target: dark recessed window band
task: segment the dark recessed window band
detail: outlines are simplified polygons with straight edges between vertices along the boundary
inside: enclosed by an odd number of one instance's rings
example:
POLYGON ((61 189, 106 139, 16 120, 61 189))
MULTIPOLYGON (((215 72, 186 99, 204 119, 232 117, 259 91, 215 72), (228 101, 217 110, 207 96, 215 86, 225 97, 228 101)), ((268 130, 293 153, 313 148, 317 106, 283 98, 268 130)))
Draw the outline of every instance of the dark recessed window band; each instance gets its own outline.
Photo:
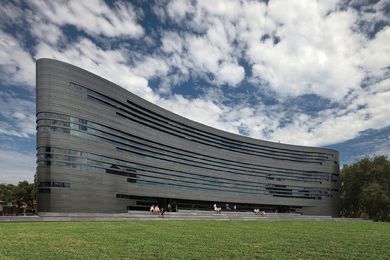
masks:
MULTIPOLYGON (((301 187, 297 188, 293 188, 288 186, 284 189, 280 188, 269 188, 272 187, 268 185, 266 189, 269 190, 283 191, 286 190, 290 192, 293 190, 298 192, 300 193, 305 192, 303 193, 310 192, 309 188, 303 188, 301 187), (306 189, 307 190, 302 190, 302 189, 306 189)), ((81 164, 79 167, 77 164, 73 163, 67 163, 63 161, 60 162, 54 162, 54 165, 50 162, 50 166, 51 165, 63 166, 61 167, 68 166, 68 165, 72 168, 80 168, 81 164)), ((156 173, 163 176, 170 175, 159 172, 155 172, 156 173)), ((241 184, 236 185, 236 183, 229 183, 229 185, 240 186, 243 184, 241 184)), ((98 168, 100 167, 89 165, 93 168, 98 168)), ((147 168, 146 171, 150 172, 154 172, 147 168)), ((279 187, 285 187, 287 186, 279 185, 279 187)), ((179 177, 184 178, 182 177, 184 176, 173 176, 175 177, 179 177)), ((38 161, 38 165, 40 165, 41 161, 38 161)), ((141 171, 145 171, 145 169, 140 169, 141 171)), ((312 188, 311 191, 317 191, 312 188)), ((110 167, 108 163, 106 167, 110 167)), ((248 188, 246 187, 238 187, 241 188, 248 188)), ((88 167, 81 167, 82 169, 88 167)), ((217 183, 214 181, 212 181, 212 183, 217 183)), ((203 183, 196 183, 199 184, 205 184, 203 183)), ((260 187, 255 187, 257 188, 256 191, 260 187)), ((55 157, 55 155, 53 156, 49 156, 51 157, 55 157)), ((176 181, 176 178, 172 180, 176 181)), ((218 183, 222 183, 219 180, 218 183)), ((265 184, 261 184, 262 187, 265 184)), ((204 181, 205 180, 200 180, 200 181, 204 181)), ((187 179, 189 178, 184 177, 185 178, 187 179)), ((199 179, 195 179, 197 180, 199 181, 199 179)), ((218 185, 216 186, 220 186, 222 185, 218 185)), ((243 185, 245 186, 247 186, 248 185, 243 185)), ((196 178, 191 178, 194 179, 196 178)))
MULTIPOLYGON (((128 133, 109 127, 94 123, 93 123, 89 121, 88 126, 93 129, 106 129, 110 135, 112 135, 119 136, 116 133, 122 134, 128 137, 130 137, 138 139, 143 141, 142 144, 144 144, 144 142, 155 144, 159 146, 162 146, 167 147, 171 149, 182 151, 186 153, 188 153, 188 151, 178 148, 174 147, 164 144, 158 143, 154 141, 142 138, 142 137, 135 136, 129 133, 128 133)), ((78 119, 73 117, 66 116, 58 114, 42 112, 38 114, 39 119, 36 121, 39 123, 46 120, 47 119, 41 119, 41 115, 55 120, 56 120, 57 115, 62 120, 69 120, 74 118, 77 122, 78 119)), ((228 162, 237 164, 237 162, 211 156, 207 155, 208 158, 213 158, 217 160, 221 160, 225 162, 228 162)), ((273 167, 252 164, 250 163, 246 163, 244 164, 265 168, 268 170, 272 168, 273 167)), ((205 155, 199 154, 195 152, 191 152, 191 154, 196 154, 194 155, 205 157, 205 155)), ((273 169, 287 170, 291 173, 291 169, 277 168, 273 169)), ((321 172, 315 171, 309 171, 309 173, 313 173, 318 174, 321 172)), ((126 138, 126 140, 130 140, 133 141, 135 140, 126 138)), ((125 138, 123 137, 119 135, 120 138, 125 138)), ((305 171, 300 171, 303 172, 305 171)))
POLYGON ((66 188, 70 188, 71 186, 71 184, 67 182, 63 182, 54 181, 50 182, 39 182, 39 187, 51 187, 66 188))
MULTIPOLYGON (((235 174, 239 174, 251 176, 266 177, 273 176, 276 178, 280 179, 280 178, 288 180, 295 180, 302 181, 301 177, 300 179, 299 177, 298 180, 294 173, 292 176, 286 175, 289 178, 283 177, 285 175, 281 174, 273 174, 269 173, 265 175, 264 173, 258 172, 254 172, 259 174, 248 174, 248 172, 246 171, 235 171, 229 170, 229 168, 226 170, 221 170, 213 168, 203 167, 200 168, 205 168, 209 170, 212 170, 224 172, 229 172, 235 174)), ((142 157, 148 156, 147 157, 151 158, 150 154, 141 153, 133 150, 128 150, 132 153, 130 154, 137 154, 142 157)), ((303 181, 308 181, 308 178, 314 179, 312 178, 314 177, 306 177, 307 179, 303 181)), ((197 167, 197 165, 190 165, 193 166, 197 167)), ((176 163, 178 162, 176 161, 172 161, 176 163)), ((303 179, 306 176, 302 176, 303 179)), ((127 150, 122 148, 122 149, 127 151, 127 150)), ((157 159, 161 159, 159 158, 157 157, 157 159)), ((57 129, 53 130, 56 131, 56 130, 57 129)), ((168 159, 163 159, 166 160, 168 159)), ((320 178, 315 178, 318 179, 320 178)))
MULTIPOLYGON (((160 182, 148 181, 142 181, 138 182, 141 184, 143 183, 147 185, 157 185, 161 186, 163 185, 168 186, 181 187, 186 189, 199 190, 201 189, 202 190, 209 192, 213 192, 217 191, 222 192, 226 192, 226 191, 218 189, 211 189, 199 188, 195 188, 192 186, 176 184, 164 183, 160 182)), ((280 197, 292 198, 309 199, 318 199, 314 197, 294 196, 286 196, 273 194, 269 196, 280 197)), ((255 194, 253 193, 240 190, 234 193, 251 194, 255 194)), ((264 195, 262 194, 256 194, 259 195, 264 195)), ((317 198, 320 199, 321 199, 321 197, 317 198)))
MULTIPOLYGON (((299 187, 299 189, 304 189, 304 190, 300 191, 305 193, 309 192, 308 189, 310 188, 305 188, 299 187)), ((286 189, 278 188, 272 188, 268 187, 267 189, 269 190, 270 189, 277 190, 275 191, 279 190, 282 191, 286 189)), ((277 187, 285 187, 287 186, 280 185, 277 187)), ((288 189, 288 191, 290 191, 293 189, 288 189)), ((158 174, 163 174, 159 172, 158 172, 158 174)), ((174 176, 177 177, 181 177, 179 176, 174 176)), ((133 170, 132 168, 131 170, 133 170)))
MULTIPOLYGON (((50 161, 50 166, 62 167, 66 167, 74 169, 78 169, 78 165, 76 164, 70 164, 62 162, 60 162, 50 161)), ((226 189, 215 189, 218 190, 228 192, 238 192, 239 190, 240 189, 236 188, 238 190, 226 189)), ((137 179, 137 183, 141 182, 153 182, 150 180, 143 180, 137 179)), ((207 184, 191 183, 193 185, 202 185, 211 186, 207 184)), ((184 182, 180 180, 175 180, 176 182, 180 183, 184 182)), ((253 194, 258 194, 261 192, 250 192, 253 194)), ((207 189, 207 188, 195 186, 198 188, 207 189)), ((96 168, 98 167, 88 166, 90 168, 96 168)), ((153 178, 151 179, 156 179, 158 180, 160 178, 153 178)), ((88 167, 83 167, 84 169, 88 167)), ((93 170, 89 172, 94 172, 93 170)), ((264 195, 267 195, 265 192, 264 195)), ((105 169, 100 169, 103 170, 105 169)), ((182 184, 181 186, 183 186, 182 184)))
MULTIPOLYGON (((132 146, 126 143, 114 141, 111 139, 87 133, 79 132, 78 130, 64 131, 60 129, 62 128, 56 127, 48 127, 48 130, 58 132, 72 134, 76 131, 78 132, 76 136, 80 136, 78 137, 84 136, 90 139, 95 140, 101 140, 108 141, 113 144, 116 145, 123 145, 131 147, 138 150, 142 148, 136 146, 132 146)), ((289 176, 292 174, 296 176, 296 175, 312 179, 324 180, 324 181, 329 179, 329 175, 328 174, 324 174, 322 178, 321 175, 316 174, 316 175, 301 173, 295 173, 291 171, 287 176, 289 176)), ((136 150, 129 150, 125 148, 117 148, 126 151, 130 151, 131 153, 138 154, 145 156, 153 157, 158 159, 162 159, 155 156, 135 151, 136 150)), ((249 170, 245 170, 247 171, 256 173, 267 174, 268 177, 270 173, 265 173, 258 170, 257 171, 249 170)), ((283 172, 279 171, 275 171, 273 172, 278 172, 279 174, 274 176, 284 176, 283 172)), ((224 171, 231 171, 232 168, 225 168, 224 171)), ((192 166, 199 167, 205 167, 196 165, 191 164, 192 166)), ((203 165, 209 165, 211 164, 203 163, 203 165)), ((212 169, 216 170, 218 169, 212 168, 206 168, 208 169, 212 169)), ((179 159, 181 160, 185 160, 187 159, 181 158, 179 159)), ((39 126, 39 128, 40 128, 45 126, 39 126)), ((156 154, 159 152, 153 152, 156 154)), ((187 164, 188 166, 188 163, 184 163, 182 164, 187 164)), ((177 162, 176 160, 173 162, 177 162)), ((198 162, 196 163, 200 163, 202 162, 198 162)), ((214 166, 216 165, 211 165, 214 166)), ((241 167, 244 168, 246 167, 241 167)))
MULTIPOLYGON (((146 154, 144 153, 117 147, 118 150, 120 150, 133 154, 137 154, 143 157, 146 156, 150 158, 154 158, 158 160, 167 161, 175 163, 179 163, 183 165, 186 165, 205 169, 210 170, 224 172, 228 172, 234 174, 238 174, 251 176, 264 177, 268 177, 270 173, 264 173, 252 171, 244 170, 239 170, 233 171, 234 169, 233 170, 228 168, 224 169, 216 168, 212 168, 202 165, 206 165, 208 164, 199 165, 195 165, 190 163, 182 162, 178 162, 177 160, 165 158, 161 158, 157 156, 155 156, 151 154, 146 154), (256 174, 248 174, 249 172, 254 173, 256 174)), ((274 178, 276 178, 288 180, 303 180, 295 176, 291 176, 280 174, 277 175, 270 175, 271 176, 278 176, 274 178)), ((302 176, 302 178, 306 178, 307 180, 311 180, 314 182, 321 182, 322 178, 313 178, 302 176)), ((328 180, 329 179, 325 179, 324 181, 328 180)))
MULTIPOLYGON (((159 149, 164 150, 170 153, 173 153, 185 156, 189 156, 187 155, 180 152, 175 151, 171 151, 163 148, 159 148, 137 141, 135 141, 131 139, 124 139, 127 141, 134 142, 142 145, 150 147, 154 149, 159 149)), ((110 136, 108 137, 115 136, 122 139, 125 138, 117 135, 113 133, 110 134, 100 130, 97 130, 92 127, 87 127, 90 129, 95 129, 93 130, 106 135, 110 136)), ((233 163, 235 164, 230 163, 233 162, 228 160, 223 160, 224 162, 223 163, 224 165, 229 164, 233 166, 238 167, 236 166, 243 167, 240 165, 236 165, 239 163, 235 162, 233 163)), ((189 157, 191 157, 198 160, 200 159, 204 161, 206 161, 217 162, 214 160, 212 160, 204 158, 199 158, 192 156, 189 157)), ((265 168, 267 167, 261 166, 259 166, 256 168, 245 166, 242 168, 253 169, 259 169, 259 167, 265 168)), ((40 125, 42 122, 51 121, 49 120, 41 119, 40 118, 39 123, 40 125)), ((315 176, 318 176, 318 172, 312 171, 311 172, 311 173, 315 173, 315 176)), ((325 174, 324 178, 328 178, 328 174, 325 174)), ((87 130, 85 129, 80 129, 80 126, 78 126, 79 130, 87 130)), ((62 132, 68 133, 69 131, 66 130, 62 132)), ((101 128, 105 128, 107 127, 101 126, 98 127, 101 128)), ((204 157, 206 156, 202 155, 200 156, 204 157)), ((217 160, 222 160, 218 158, 217 160)), ((288 171, 291 172, 291 170, 288 171)), ((307 176, 307 174, 304 175, 307 176)), ((162 144, 157 144, 160 145, 162 144)), ((282 171, 277 171, 280 172, 282 171)))
MULTIPOLYGON (((246 171, 241 170, 234 171, 229 168, 222 169, 206 167, 207 164, 199 165, 189 163, 185 162, 180 162, 181 164, 211 170, 218 171, 227 172, 235 174, 243 174, 249 172, 258 173, 257 175, 251 174, 251 176, 268 177, 273 176, 277 179, 281 179, 292 180, 298 178, 295 175, 291 176, 287 175, 289 178, 281 177, 285 174, 276 174, 278 175, 268 173, 268 174, 256 171, 250 171, 246 170, 246 171)), ((123 148, 118 148, 120 149, 129 152, 129 151, 133 154, 137 154, 142 157, 147 157, 165 161, 169 161, 175 163, 179 162, 176 160, 165 158, 160 158, 157 156, 149 153, 139 152, 134 150, 130 150, 123 148)), ((97 137, 87 133, 81 132, 77 130, 71 130, 70 134, 74 133, 71 131, 76 131, 79 133, 75 136, 82 136, 86 135, 86 137, 91 136, 93 140, 101 140, 101 138, 108 139, 103 137, 97 137)), ((320 176, 316 177, 313 176, 311 177, 300 174, 303 178, 307 177, 305 181, 309 181, 309 179, 313 180, 317 180, 321 183, 321 180, 327 181, 329 179, 328 177, 322 178, 320 176)), ((65 131, 59 131, 61 129, 58 127, 48 127, 48 131, 58 131, 64 133, 69 133, 65 131)), ((115 145, 122 145, 121 143, 115 142, 108 140, 115 145)), ((39 125, 38 130, 43 127, 39 125)), ((299 177, 297 180, 302 181, 299 177)))
MULTIPOLYGON (((156 177, 148 175, 151 172, 163 176, 162 179, 166 176, 173 176, 174 178, 188 179, 205 182, 206 183, 196 183, 199 184, 208 184, 213 183, 232 185, 242 188, 255 187, 257 191, 260 187, 264 187, 264 183, 258 183, 258 185, 254 185, 242 184, 243 181, 238 181, 233 179, 219 178, 207 176, 202 176, 207 178, 207 180, 202 179, 200 175, 196 176, 198 178, 179 175, 172 174, 170 171, 166 173, 159 172, 151 170, 150 168, 154 168, 149 166, 145 169, 135 168, 137 167, 133 165, 131 169, 126 169, 133 172, 137 171, 143 176, 156 177), (234 183, 220 180, 221 179, 233 181, 234 183), (209 180, 211 179, 216 179, 211 181, 209 180)), ((301 193, 314 192, 321 192, 322 195, 327 189, 303 187, 290 186, 280 185, 274 185, 266 184, 266 190, 284 191, 286 190, 290 192, 293 191, 301 193)), ((99 162, 99 166, 93 165, 93 161, 86 161, 92 168, 99 168, 104 166, 99 162)), ((49 156, 45 156, 50 158, 50 160, 56 159, 60 155, 52 154, 49 156)), ((77 166, 72 163, 72 168, 79 168, 84 169, 83 165, 77 166)), ((60 163, 66 163, 70 161, 60 161, 60 163)), ((105 163, 108 164, 104 167, 110 167, 110 163, 105 163)), ((42 160, 38 159, 38 164, 40 164, 42 160)), ((126 168, 128 166, 121 166, 122 168, 126 168)), ((127 174, 121 176, 128 176, 127 174)), ((221 186, 220 184, 215 186, 221 186)), ((192 173, 188 175, 193 175, 192 173)), ((248 183, 253 183, 252 181, 248 183)), ((136 177, 131 175, 129 176, 136 177)), ((59 166, 63 166, 62 164, 59 166)), ((172 180, 178 180, 174 179, 172 180)))
MULTIPOLYGON (((216 177, 208 176, 200 174, 183 172, 166 168, 160 167, 152 166, 131 161, 125 161, 102 156, 94 155, 86 153, 83 153, 83 156, 87 156, 89 158, 84 158, 78 157, 82 155, 76 153, 72 151, 72 155, 63 154, 65 149, 52 148, 48 151, 43 148, 39 148, 37 156, 38 160, 55 159, 59 159, 67 162, 69 161, 77 163, 82 163, 86 164, 90 161, 97 163, 104 163, 108 165, 112 164, 113 165, 117 165, 123 168, 127 168, 132 167, 133 171, 140 170, 144 170, 147 168, 152 167, 156 169, 164 171, 168 173, 175 172, 183 174, 189 174, 197 176, 203 178, 217 178, 226 180, 231 181, 247 183, 246 181, 241 181, 236 179, 226 178, 220 176, 216 177), (137 165, 143 167, 147 167, 142 169, 138 168, 133 168, 137 165), (57 154, 60 152, 62 154, 57 154)), ((253 182, 247 182, 250 183, 255 183, 253 182)))
POLYGON ((138 176, 133 172, 129 172, 128 169, 124 170, 116 169, 106 169, 105 172, 109 174, 118 175, 128 177, 136 178, 138 176))
POLYGON ((39 188, 38 191, 39 194, 50 194, 51 193, 51 189, 49 188, 39 188))
MULTIPOLYGON (((171 182, 180 183, 187 183, 193 185, 200 185, 213 186, 219 188, 224 191, 235 192, 239 191, 243 189, 249 191, 253 190, 256 194, 260 193, 266 195, 270 193, 286 194, 290 194, 294 189, 288 189, 285 191, 281 189, 277 189, 274 191, 270 188, 262 189, 258 189, 261 187, 257 187, 257 189, 253 189, 246 187, 242 187, 236 184, 232 183, 228 184, 228 186, 212 184, 216 182, 208 183, 202 183, 190 181, 174 178, 167 178, 167 174, 157 173, 164 177, 160 177, 144 175, 140 173, 140 177, 145 177, 141 179, 133 179, 132 183, 133 182, 139 182, 140 180, 147 181, 152 181, 156 179, 162 180, 166 180, 171 182), (270 192, 264 192, 268 190, 270 192)), ((68 163, 61 161, 49 161, 51 166, 75 168, 77 169, 80 168, 81 170, 89 168, 92 169, 91 172, 96 172, 97 169, 104 170, 106 169, 95 166, 89 165, 85 165, 85 167, 79 167, 81 166, 74 163, 68 163)), ((310 191, 306 191, 304 192, 296 192, 301 195, 305 194, 310 191)), ((38 161, 38 165, 40 165, 41 161, 38 161)), ((154 172, 149 170, 148 172, 154 172)))

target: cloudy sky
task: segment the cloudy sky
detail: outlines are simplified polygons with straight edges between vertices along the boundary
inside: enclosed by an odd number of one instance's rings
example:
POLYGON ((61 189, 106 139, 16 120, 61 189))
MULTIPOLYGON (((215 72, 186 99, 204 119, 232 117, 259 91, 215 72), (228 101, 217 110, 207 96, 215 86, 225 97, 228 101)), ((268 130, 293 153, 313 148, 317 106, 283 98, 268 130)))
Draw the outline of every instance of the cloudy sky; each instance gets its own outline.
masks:
POLYGON ((22 1, 3 1, 0 11, 0 182, 15 182, 25 179, 32 181, 35 170, 35 61, 43 57, 59 59, 91 71, 162 107, 193 120, 230 132, 276 142, 304 145, 333 147, 340 151, 342 163, 348 163, 366 154, 390 154, 390 2, 386 0, 366 0, 338 1, 334 0, 206 1, 165 0, 147 1, 51 1, 36 0, 22 1))

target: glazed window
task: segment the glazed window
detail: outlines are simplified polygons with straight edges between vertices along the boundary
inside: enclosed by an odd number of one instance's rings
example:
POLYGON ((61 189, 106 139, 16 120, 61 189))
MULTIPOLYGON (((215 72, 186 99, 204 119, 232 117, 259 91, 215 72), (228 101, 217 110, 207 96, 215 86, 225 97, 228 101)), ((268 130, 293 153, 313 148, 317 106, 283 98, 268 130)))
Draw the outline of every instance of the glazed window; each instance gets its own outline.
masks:
POLYGON ((51 192, 50 188, 39 188, 38 191, 38 193, 43 194, 50 194, 51 192))

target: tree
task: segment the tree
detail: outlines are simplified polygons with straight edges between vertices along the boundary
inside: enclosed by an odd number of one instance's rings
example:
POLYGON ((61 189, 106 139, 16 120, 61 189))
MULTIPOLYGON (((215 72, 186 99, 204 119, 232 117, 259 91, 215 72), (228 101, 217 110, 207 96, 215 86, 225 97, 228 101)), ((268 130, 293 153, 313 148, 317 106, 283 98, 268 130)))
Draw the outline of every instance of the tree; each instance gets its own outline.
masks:
POLYGON ((362 189, 361 196, 362 205, 366 210, 370 218, 376 220, 383 220, 389 215, 390 201, 383 188, 380 184, 376 182, 370 183, 362 189))
POLYGON ((15 186, 11 184, 0 184, 0 201, 9 202, 13 202, 14 200, 14 194, 13 192, 15 188, 15 186))
POLYGON ((0 201, 4 201, 6 203, 14 203, 20 205, 24 203, 30 206, 33 206, 33 201, 36 200, 37 191, 37 187, 36 182, 32 183, 28 183, 27 181, 22 181, 17 184, 19 185, 7 184, 0 184, 0 201))
POLYGON ((341 171, 341 179, 342 183, 341 194, 341 215, 349 217, 360 217, 366 215, 373 219, 383 220, 389 218, 390 210, 390 161, 384 156, 376 156, 372 158, 367 157, 360 160, 351 165, 345 165, 341 171))
POLYGON ((22 181, 17 185, 13 191, 14 195, 14 199, 16 203, 20 205, 23 203, 30 205, 32 205, 32 201, 36 198, 33 198, 33 192, 32 194, 34 184, 31 184, 26 181, 22 181))

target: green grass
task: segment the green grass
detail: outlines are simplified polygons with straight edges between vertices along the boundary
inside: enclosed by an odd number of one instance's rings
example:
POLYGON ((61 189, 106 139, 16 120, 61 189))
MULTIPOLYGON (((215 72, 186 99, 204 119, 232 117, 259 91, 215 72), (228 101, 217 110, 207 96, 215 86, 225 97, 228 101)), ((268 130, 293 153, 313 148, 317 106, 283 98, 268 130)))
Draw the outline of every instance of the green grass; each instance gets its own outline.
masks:
POLYGON ((110 222, 6 223, 0 223, 0 259, 67 259, 71 258, 84 259, 195 259, 356 259, 390 259, 390 223, 364 222, 341 222, 267 221, 125 221, 123 222, 110 222))

